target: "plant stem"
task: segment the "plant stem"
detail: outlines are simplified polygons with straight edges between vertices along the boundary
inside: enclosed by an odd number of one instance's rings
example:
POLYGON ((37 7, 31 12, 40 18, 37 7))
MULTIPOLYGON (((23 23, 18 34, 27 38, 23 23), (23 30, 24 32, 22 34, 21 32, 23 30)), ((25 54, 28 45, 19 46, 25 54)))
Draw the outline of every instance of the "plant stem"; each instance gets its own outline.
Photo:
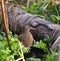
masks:
POLYGON ((5 8, 4 4, 4 0, 1 1, 2 15, 3 17, 3 22, 5 30, 7 40, 9 48, 9 50, 10 48, 11 50, 10 45, 8 34, 9 29, 8 26, 8 20, 5 8))
POLYGON ((18 41, 20 46, 21 52, 22 58, 21 56, 22 60, 23 61, 25 61, 23 52, 22 47, 22 46, 19 40, 18 41))

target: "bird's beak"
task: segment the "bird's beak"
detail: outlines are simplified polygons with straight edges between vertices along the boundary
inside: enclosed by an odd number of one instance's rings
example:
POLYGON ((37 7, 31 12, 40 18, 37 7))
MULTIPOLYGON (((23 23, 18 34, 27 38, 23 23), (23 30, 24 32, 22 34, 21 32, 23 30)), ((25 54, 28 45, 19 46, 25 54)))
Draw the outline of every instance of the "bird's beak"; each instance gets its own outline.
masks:
POLYGON ((29 30, 35 30, 37 28, 29 27, 29 30))

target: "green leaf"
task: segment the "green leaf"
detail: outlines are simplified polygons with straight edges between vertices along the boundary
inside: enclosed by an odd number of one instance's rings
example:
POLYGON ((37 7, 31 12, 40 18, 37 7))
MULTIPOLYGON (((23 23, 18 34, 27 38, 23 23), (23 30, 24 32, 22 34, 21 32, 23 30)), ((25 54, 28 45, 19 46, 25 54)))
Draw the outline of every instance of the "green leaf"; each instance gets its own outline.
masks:
POLYGON ((33 46, 41 49, 45 52, 49 52, 49 51, 45 43, 41 40, 39 42, 35 42, 33 46))

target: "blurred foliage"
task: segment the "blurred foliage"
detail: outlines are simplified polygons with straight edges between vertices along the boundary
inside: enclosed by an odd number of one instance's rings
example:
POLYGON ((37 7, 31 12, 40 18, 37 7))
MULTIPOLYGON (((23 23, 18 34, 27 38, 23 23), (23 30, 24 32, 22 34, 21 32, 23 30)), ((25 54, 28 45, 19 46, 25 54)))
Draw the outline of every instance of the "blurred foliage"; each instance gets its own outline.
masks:
POLYGON ((0 61, 14 61, 16 59, 13 57, 17 56, 18 58, 22 58, 22 53, 23 52, 24 53, 28 53, 29 49, 25 47, 24 46, 21 42, 18 41, 18 37, 15 33, 14 37, 10 31, 9 33, 9 37, 11 48, 12 50, 9 49, 7 42, 6 36, 4 32, 3 31, 0 35, 0 61), (21 53, 21 48, 22 50, 22 51, 21 53))
POLYGON ((32 57, 28 58, 27 57, 26 61, 41 61, 41 59, 32 57))
POLYGON ((55 61, 55 57, 59 54, 56 53, 56 50, 54 50, 51 54, 50 51, 48 49, 46 44, 41 40, 39 42, 35 42, 33 45, 33 47, 35 47, 41 49, 45 52, 47 52, 47 54, 44 54, 44 58, 42 59, 37 58, 36 60, 34 57, 33 57, 26 59, 29 61, 36 61, 34 60, 39 61, 55 61))
POLYGON ((38 15, 42 16, 42 18, 49 21, 54 23, 58 23, 59 25, 60 15, 60 5, 57 5, 49 0, 39 0, 38 3, 33 3, 32 6, 31 4, 29 8, 23 6, 23 10, 27 11, 26 12, 38 15))
MULTIPOLYGON (((8 34, 9 34, 10 45, 11 45, 12 52, 9 48, 7 42, 6 36, 5 33, 3 32, 0 34, 0 61, 15 61, 15 56, 17 56, 17 60, 18 58, 22 58, 23 59, 24 55, 22 55, 22 52, 24 53, 29 53, 30 52, 30 47, 26 47, 18 40, 18 36, 15 34, 15 35, 12 35, 12 33, 10 32, 8 34), (23 51, 21 52, 21 51, 23 51)), ((44 58, 42 59, 41 58, 31 57, 28 58, 26 57, 26 61, 53 61, 55 57, 57 55, 56 52, 52 52, 52 54, 49 51, 45 43, 41 40, 37 42, 34 42, 32 46, 43 50, 44 52, 47 52, 48 54, 44 54, 44 58)), ((46 37, 47 37, 47 36, 46 37)))
POLYGON ((44 52, 49 52, 49 51, 45 43, 41 40, 38 42, 34 43, 33 47, 34 45, 34 47, 42 49, 44 52))
MULTIPOLYGON (((9 48, 7 42, 6 36, 4 32, 3 31, 0 35, 0 61, 15 61, 15 56, 19 57, 17 58, 21 58, 25 55, 22 55, 22 53, 23 52, 24 53, 28 53, 30 51, 30 47, 26 48, 20 41, 19 43, 18 36, 16 34, 14 35, 13 36, 11 32, 7 33, 9 34, 9 38, 11 46, 12 52, 9 48), (23 51, 21 52, 21 49, 23 51)), ((38 0, 38 2, 35 2, 35 0, 31 1, 33 2, 28 9, 26 6, 21 7, 24 9, 22 10, 24 10, 29 13, 30 13, 41 16, 42 18, 48 21, 55 23, 60 24, 60 6, 55 4, 56 3, 49 1, 51 0, 38 0)), ((35 42, 32 46, 43 50, 43 51, 48 53, 49 54, 44 54, 44 58, 43 59, 32 57, 26 59, 26 61, 56 61, 54 59, 56 58, 54 57, 58 54, 54 51, 53 50, 52 54, 50 53, 45 43, 43 42, 46 42, 50 44, 51 42, 51 40, 47 34, 42 42, 42 40, 41 40, 37 42, 35 42)), ((22 0, 10 0, 12 3, 12 1, 17 4, 20 4, 20 1, 24 1, 22 0)), ((23 0, 25 1, 27 0, 23 0)))
POLYGON ((57 54, 58 53, 54 52, 51 54, 47 53, 49 54, 43 56, 45 57, 44 60, 45 61, 55 61, 55 58, 57 54))

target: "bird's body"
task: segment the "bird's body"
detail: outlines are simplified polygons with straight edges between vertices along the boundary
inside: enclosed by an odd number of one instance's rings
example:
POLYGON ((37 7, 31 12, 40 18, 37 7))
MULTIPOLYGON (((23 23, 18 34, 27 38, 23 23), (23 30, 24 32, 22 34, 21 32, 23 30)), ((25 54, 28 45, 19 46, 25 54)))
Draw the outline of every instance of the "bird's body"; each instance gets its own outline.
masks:
POLYGON ((18 39, 27 47, 31 46, 33 42, 33 37, 29 30, 30 29, 23 29, 23 31, 21 35, 19 35, 18 39))

